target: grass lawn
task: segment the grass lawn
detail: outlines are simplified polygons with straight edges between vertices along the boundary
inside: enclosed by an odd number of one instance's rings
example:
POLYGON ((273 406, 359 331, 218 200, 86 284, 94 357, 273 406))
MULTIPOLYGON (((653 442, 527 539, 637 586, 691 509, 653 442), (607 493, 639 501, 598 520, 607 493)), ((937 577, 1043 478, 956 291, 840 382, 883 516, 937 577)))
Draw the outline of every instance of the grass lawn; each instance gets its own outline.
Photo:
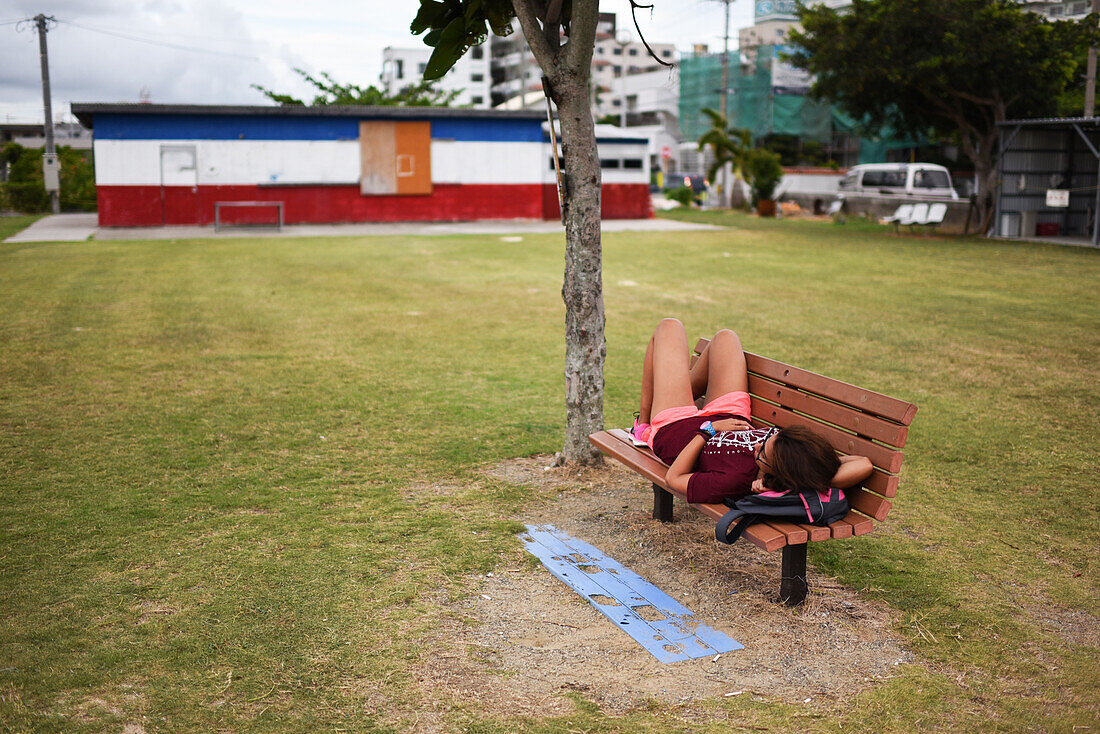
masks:
MULTIPOLYGON (((413 679, 431 632, 484 572, 524 562, 515 518, 552 495, 487 477, 480 469, 504 459, 558 450, 563 428, 562 238, 432 237, 261 239, 0 245, 0 731, 185 731, 416 731, 416 718, 387 715, 426 706, 413 679), (428 491, 436 484, 455 488, 444 498, 428 491)), ((735 327, 748 349, 913 401, 921 407, 911 430, 901 491, 889 520, 870 537, 811 546, 810 563, 893 607, 918 663, 851 697, 840 697, 812 718, 782 702, 731 698, 699 705, 732 714, 748 729, 1097 731, 1100 702, 1097 466, 1100 401, 1100 254, 1092 250, 950 238, 894 237, 874 225, 760 220, 736 214, 679 213, 731 226, 722 232, 608 234, 603 241, 607 318, 606 423, 625 426, 634 408, 644 342, 659 317, 677 314, 694 335, 735 327)), ((576 714, 557 720, 506 719, 457 702, 444 714, 447 727, 472 731, 727 731, 660 704, 613 718, 577 695, 576 714)))
POLYGON ((5 239, 21 231, 45 215, 39 214, 33 214, 31 215, 22 215, 6 216, 0 217, 0 244, 5 239))

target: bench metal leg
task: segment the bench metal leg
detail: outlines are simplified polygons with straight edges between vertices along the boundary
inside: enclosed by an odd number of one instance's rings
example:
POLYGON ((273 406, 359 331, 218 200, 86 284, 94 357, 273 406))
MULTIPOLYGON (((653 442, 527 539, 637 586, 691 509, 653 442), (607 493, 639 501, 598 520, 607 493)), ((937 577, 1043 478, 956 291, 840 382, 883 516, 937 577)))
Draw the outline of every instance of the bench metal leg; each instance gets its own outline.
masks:
POLYGON ((671 522, 673 519, 673 495, 654 483, 653 486, 654 501, 653 510, 653 518, 663 522, 671 522))
POLYGON ((807 548, 808 543, 784 546, 782 552, 782 574, 780 592, 780 599, 788 606, 797 606, 804 602, 808 588, 806 580, 807 548))

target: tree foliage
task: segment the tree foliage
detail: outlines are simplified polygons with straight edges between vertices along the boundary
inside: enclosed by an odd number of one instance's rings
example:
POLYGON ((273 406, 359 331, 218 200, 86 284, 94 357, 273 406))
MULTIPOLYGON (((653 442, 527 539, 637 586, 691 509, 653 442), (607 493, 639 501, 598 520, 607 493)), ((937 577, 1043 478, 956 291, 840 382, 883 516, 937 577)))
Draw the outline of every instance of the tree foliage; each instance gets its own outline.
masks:
MULTIPOLYGON (((299 68, 294 68, 295 72, 318 91, 309 106, 353 106, 357 105, 374 106, 449 106, 458 95, 458 91, 445 91, 436 89, 433 82, 424 81, 406 88, 392 95, 372 85, 365 87, 353 84, 341 84, 325 72, 321 72, 318 78, 299 68)), ((307 103, 290 95, 276 92, 256 84, 252 86, 273 101, 284 106, 305 106, 307 103)))
POLYGON ((726 165, 731 165, 735 178, 742 178, 746 154, 751 148, 751 133, 748 129, 731 126, 727 118, 719 111, 709 108, 703 108, 701 112, 711 120, 711 126, 698 140, 699 151, 709 146, 712 150, 715 160, 706 172, 707 180, 714 181, 718 172, 726 165))
POLYGON ((812 95, 836 103, 871 131, 887 124, 900 132, 954 135, 977 171, 987 210, 993 193, 997 121, 1049 115, 1057 112, 1057 99, 1071 83, 1089 44, 1097 42, 1095 14, 1080 22, 1052 22, 1008 0, 856 0, 843 15, 823 5, 801 6, 798 14, 803 30, 790 36, 799 49, 791 61, 815 75, 812 95))
POLYGON ((512 21, 515 17, 515 11, 510 0, 421 0, 421 6, 410 27, 411 32, 416 35, 424 33, 424 43, 434 49, 424 73, 424 79, 439 79, 473 46, 482 44, 487 38, 490 30, 498 36, 506 36, 512 33, 512 21))

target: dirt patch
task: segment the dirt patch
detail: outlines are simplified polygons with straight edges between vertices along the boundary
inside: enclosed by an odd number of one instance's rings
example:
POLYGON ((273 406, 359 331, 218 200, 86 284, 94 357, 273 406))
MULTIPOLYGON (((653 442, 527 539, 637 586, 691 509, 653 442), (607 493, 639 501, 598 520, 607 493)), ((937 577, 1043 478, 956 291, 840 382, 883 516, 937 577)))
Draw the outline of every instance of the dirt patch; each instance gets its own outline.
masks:
POLYGON ((1041 603, 1026 606, 1025 610, 1038 622, 1043 631, 1051 633, 1068 645, 1075 646, 1085 646, 1100 649, 1100 620, 1086 611, 1066 608, 1044 599, 1041 603))
POLYGON ((890 677, 899 663, 914 662, 895 630, 896 612, 884 604, 873 602, 810 568, 808 601, 796 611, 777 603, 780 553, 767 554, 744 542, 728 548, 713 540, 713 522, 677 502, 675 523, 663 524, 650 518, 650 485, 619 465, 583 470, 549 467, 551 457, 535 457, 504 462, 486 472, 494 478, 560 491, 557 500, 536 508, 520 520, 529 524, 551 524, 596 546, 686 605, 700 623, 719 629, 745 645, 745 650, 684 662, 662 664, 575 593, 539 565, 519 561, 478 580, 476 591, 458 604, 418 675, 427 695, 441 705, 448 701, 503 715, 547 716, 571 712, 574 703, 565 693, 576 691, 609 713, 621 713, 653 702, 690 707, 692 701, 732 695, 767 696, 819 706, 830 706, 876 680, 890 677))

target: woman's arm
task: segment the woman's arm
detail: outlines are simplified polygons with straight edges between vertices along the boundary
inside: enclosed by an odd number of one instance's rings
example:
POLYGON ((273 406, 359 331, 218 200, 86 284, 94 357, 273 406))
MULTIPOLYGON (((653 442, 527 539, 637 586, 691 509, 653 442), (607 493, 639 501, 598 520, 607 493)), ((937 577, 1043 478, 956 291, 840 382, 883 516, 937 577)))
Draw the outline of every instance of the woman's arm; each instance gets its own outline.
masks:
POLYGON ((669 468, 666 474, 666 481, 671 488, 686 494, 694 466, 706 442, 702 436, 696 434, 680 453, 669 468))
POLYGON ((852 455, 840 456, 841 465, 831 482, 831 486, 838 488, 848 488, 858 484, 870 476, 873 471, 873 466, 870 460, 862 456, 852 455))

